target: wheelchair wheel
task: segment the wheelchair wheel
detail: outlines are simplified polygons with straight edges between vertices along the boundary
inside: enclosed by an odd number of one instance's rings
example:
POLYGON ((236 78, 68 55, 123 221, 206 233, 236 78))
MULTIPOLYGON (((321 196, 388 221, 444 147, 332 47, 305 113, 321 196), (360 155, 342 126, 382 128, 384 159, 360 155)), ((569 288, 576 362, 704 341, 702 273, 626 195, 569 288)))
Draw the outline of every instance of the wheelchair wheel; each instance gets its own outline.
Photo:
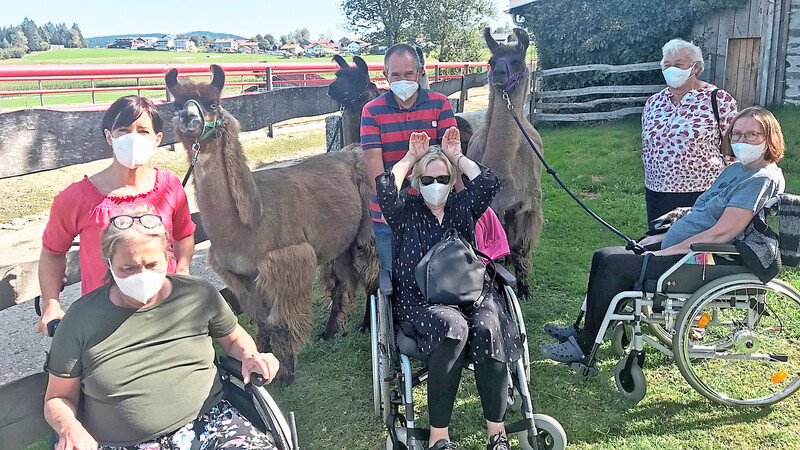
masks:
POLYGON ((629 353, 632 347, 634 330, 633 331, 633 326, 619 321, 615 327, 614 327, 611 338, 611 349, 613 354, 618 357, 624 357, 629 353))
POLYGON ((373 400, 374 412, 376 416, 381 416, 381 386, 379 345, 378 338, 378 318, 377 311, 378 309, 376 295, 370 296, 370 322, 371 357, 373 390, 373 400))
POLYGON ((700 289, 686 304, 678 317, 677 330, 673 350, 677 365, 687 382, 701 394, 715 403, 734 406, 764 406, 783 400, 800 388, 800 294, 791 286, 777 279, 764 284, 751 274, 739 274, 724 277, 700 289))
POLYGON ((634 361, 631 363, 629 368, 626 368, 628 362, 628 358, 624 358, 616 364, 614 371, 614 376, 617 389, 622 393, 626 400, 634 404, 638 403, 646 396, 647 385, 645 376, 641 367, 634 361))
MULTIPOLYGON (((535 414, 533 415, 537 431, 537 446, 539 450, 564 450, 567 446, 567 438, 566 433, 560 423, 552 417, 542 414, 535 414)), ((529 433, 528 429, 515 434, 519 441, 519 448, 523 450, 532 450, 533 447, 528 440, 529 433)))
POLYGON ((391 387, 388 380, 391 375, 391 367, 392 363, 390 353, 393 347, 392 344, 393 336, 387 319, 391 313, 389 304, 383 296, 378 296, 379 304, 377 305, 379 309, 378 320, 378 334, 379 371, 380 395, 383 411, 381 416, 384 422, 392 410, 391 399, 391 387))

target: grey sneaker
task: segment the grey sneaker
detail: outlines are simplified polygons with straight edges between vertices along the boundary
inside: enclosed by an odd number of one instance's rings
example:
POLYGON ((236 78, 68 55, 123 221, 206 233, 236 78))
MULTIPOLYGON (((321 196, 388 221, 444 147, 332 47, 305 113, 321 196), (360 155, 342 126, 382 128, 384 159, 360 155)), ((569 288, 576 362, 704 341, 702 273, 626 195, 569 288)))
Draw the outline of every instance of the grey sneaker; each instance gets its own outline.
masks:
POLYGON ((541 353, 546 357, 555 361, 564 363, 569 365, 576 362, 585 363, 588 359, 582 350, 574 337, 570 337, 567 341, 560 344, 543 344, 541 347, 541 353))
POLYGON ((544 328, 545 332, 550 336, 556 339, 560 342, 565 342, 571 337, 577 338, 578 332, 575 328, 574 323, 567 326, 557 325, 553 323, 547 323, 544 328))

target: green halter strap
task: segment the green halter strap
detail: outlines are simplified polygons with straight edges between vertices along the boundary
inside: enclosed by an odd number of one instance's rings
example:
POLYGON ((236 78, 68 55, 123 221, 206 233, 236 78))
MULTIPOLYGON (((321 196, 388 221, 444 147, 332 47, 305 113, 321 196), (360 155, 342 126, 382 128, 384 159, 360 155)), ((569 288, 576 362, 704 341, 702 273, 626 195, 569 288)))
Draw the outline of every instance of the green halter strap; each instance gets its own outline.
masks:
POLYGON ((192 150, 194 150, 194 154, 188 170, 181 184, 185 187, 193 171, 193 168, 200 152, 200 143, 213 135, 215 139, 220 138, 222 133, 220 129, 222 122, 221 116, 214 121, 205 120, 205 115, 204 110, 198 101, 194 99, 188 99, 184 105, 184 109, 187 104, 192 103, 197 107, 204 120, 203 131, 200 137, 192 144, 192 150))

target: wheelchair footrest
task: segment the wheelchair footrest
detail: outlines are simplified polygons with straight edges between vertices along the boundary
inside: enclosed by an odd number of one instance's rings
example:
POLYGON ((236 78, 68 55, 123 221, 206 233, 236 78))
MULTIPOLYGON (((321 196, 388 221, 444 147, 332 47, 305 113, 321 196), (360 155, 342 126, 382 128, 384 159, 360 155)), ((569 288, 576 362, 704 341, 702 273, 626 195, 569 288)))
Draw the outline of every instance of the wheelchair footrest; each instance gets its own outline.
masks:
POLYGON ((593 377, 599 375, 599 369, 595 365, 591 365, 587 366, 587 365, 580 363, 577 362, 570 364, 570 368, 576 372, 579 375, 586 377, 593 377))

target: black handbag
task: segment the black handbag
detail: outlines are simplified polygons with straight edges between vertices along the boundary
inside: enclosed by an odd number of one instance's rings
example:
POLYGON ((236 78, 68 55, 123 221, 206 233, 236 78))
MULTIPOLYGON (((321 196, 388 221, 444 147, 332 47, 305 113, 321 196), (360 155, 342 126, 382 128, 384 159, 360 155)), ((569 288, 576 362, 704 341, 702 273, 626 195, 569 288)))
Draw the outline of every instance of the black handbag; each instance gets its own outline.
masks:
POLYGON ((494 264, 488 256, 473 248, 471 244, 454 229, 450 228, 445 233, 442 240, 431 248, 418 264, 415 270, 415 276, 420 290, 429 303, 456 306, 468 306, 479 307, 487 294, 490 286, 487 268, 478 256, 483 257, 489 261, 489 265, 493 268, 494 264))

